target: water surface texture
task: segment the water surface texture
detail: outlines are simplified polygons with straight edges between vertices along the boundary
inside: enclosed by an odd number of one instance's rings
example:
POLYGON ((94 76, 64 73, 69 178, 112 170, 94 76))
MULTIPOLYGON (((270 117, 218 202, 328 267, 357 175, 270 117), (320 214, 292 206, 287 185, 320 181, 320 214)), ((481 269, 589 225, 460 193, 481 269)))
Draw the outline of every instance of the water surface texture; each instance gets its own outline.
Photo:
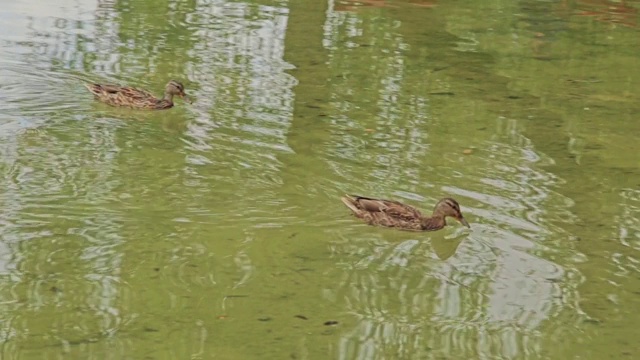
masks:
POLYGON ((636 359, 640 354, 637 331, 640 320, 640 1, 384 1, 292 0, 288 1, 160 0, 5 0, 0 12, 0 359, 636 359), (441 196, 457 198, 472 229, 451 222, 444 230, 422 234, 367 226, 353 217, 339 199, 344 192, 397 199, 429 211, 441 196), (183 82, 194 104, 177 100, 174 109, 153 112, 110 107, 95 101, 83 85, 88 82, 120 83, 145 88, 159 95, 170 78, 183 82))

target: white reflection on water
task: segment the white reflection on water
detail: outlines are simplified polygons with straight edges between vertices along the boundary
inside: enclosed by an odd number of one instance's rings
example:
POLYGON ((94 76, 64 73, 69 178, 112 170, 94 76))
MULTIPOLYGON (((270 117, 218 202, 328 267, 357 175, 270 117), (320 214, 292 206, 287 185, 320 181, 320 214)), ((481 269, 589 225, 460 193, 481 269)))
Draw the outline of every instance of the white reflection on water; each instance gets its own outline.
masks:
MULTIPOLYGON (((231 184, 235 183, 234 176, 225 175, 225 171, 243 174, 244 185, 235 196, 246 197, 249 202, 244 213, 260 226, 264 221, 278 227, 277 210, 267 211, 264 205, 282 206, 283 200, 272 190, 283 183, 280 173, 282 165, 277 156, 293 152, 286 142, 293 111, 295 79, 284 71, 292 67, 284 61, 284 39, 288 15, 286 8, 266 6, 257 7, 243 3, 222 3, 213 5, 204 3, 197 6, 197 16, 188 16, 184 25, 193 31, 194 48, 190 50, 190 56, 199 59, 186 65, 192 81, 203 85, 194 91, 198 103, 191 107, 195 119, 189 123, 182 139, 186 161, 184 172, 191 179, 190 186, 207 187, 211 169, 227 169, 216 173, 217 181, 231 184)), ((193 213, 205 214, 208 209, 201 209, 193 213)))

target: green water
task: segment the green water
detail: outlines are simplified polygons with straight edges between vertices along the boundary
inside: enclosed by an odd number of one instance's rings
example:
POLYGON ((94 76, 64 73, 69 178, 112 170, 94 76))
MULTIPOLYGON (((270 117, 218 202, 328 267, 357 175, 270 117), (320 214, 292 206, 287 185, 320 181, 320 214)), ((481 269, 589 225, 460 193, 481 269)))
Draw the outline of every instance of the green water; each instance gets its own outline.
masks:
POLYGON ((0 8, 0 243, 0 359, 632 359, 640 356, 637 328, 640 321, 640 93, 640 1, 501 2, 441 1, 269 1, 261 2, 120 0, 116 1, 67 0, 50 2, 15 0, 0 8), (472 229, 454 224, 439 232, 411 233, 366 226, 351 216, 339 199, 344 192, 398 199, 428 210, 444 195, 457 198, 472 229), (95 102, 82 84, 88 81, 127 83, 160 94, 168 79, 182 80, 194 104, 180 101, 169 111, 147 112, 114 108, 95 102))

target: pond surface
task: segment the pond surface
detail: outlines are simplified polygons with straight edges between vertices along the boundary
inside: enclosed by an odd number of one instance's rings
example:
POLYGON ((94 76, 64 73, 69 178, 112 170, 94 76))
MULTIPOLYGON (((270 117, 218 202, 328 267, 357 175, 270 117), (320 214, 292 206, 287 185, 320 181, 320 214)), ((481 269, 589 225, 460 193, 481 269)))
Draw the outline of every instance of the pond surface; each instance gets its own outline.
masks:
POLYGON ((14 0, 0 7, 0 246, 1 359, 631 359, 639 356, 640 286, 640 1, 364 1, 84 0, 14 0), (457 198, 472 229, 451 222, 443 231, 418 233, 371 227, 354 218, 340 200, 344 192, 397 199, 429 211, 441 196, 457 198), (88 82, 120 83, 145 88, 159 95, 170 78, 183 82, 194 104, 178 100, 172 110, 149 112, 110 107, 95 101, 82 85, 88 82))

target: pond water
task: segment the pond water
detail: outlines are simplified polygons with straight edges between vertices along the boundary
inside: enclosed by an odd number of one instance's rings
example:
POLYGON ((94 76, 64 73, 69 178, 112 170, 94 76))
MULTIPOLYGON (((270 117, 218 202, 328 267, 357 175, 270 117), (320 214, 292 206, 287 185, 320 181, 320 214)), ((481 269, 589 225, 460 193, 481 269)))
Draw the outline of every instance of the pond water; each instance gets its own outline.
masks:
POLYGON ((14 0, 0 7, 0 319, 1 359, 545 359, 632 359, 640 354, 636 332, 640 316, 640 1, 376 1, 72 0, 14 0), (440 197, 451 196, 459 201, 471 230, 451 221, 444 231, 417 233, 368 226, 349 214, 339 197, 346 193, 397 199, 429 211, 440 197), (170 78, 183 82, 194 104, 177 100, 174 109, 152 112, 110 107, 95 101, 83 85, 88 82, 130 84, 160 95, 170 78))

